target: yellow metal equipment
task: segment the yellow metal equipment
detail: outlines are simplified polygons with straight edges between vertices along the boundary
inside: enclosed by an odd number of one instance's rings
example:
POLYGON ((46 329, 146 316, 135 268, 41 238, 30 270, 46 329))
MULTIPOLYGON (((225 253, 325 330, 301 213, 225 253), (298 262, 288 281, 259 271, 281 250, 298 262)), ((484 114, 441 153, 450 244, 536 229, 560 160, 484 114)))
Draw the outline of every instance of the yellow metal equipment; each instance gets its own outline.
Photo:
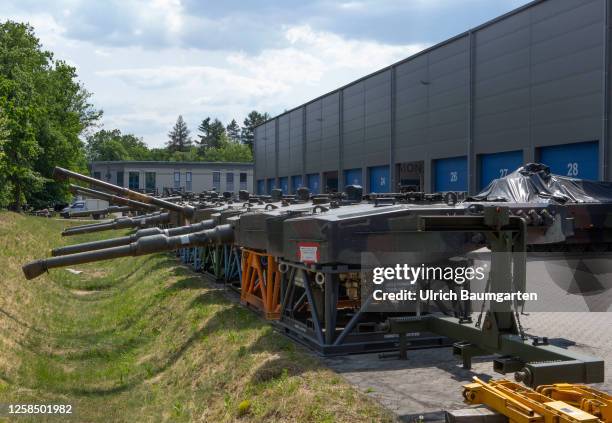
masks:
POLYGON ((484 404, 509 418, 511 423, 535 422, 556 423, 612 423, 612 397, 608 394, 583 385, 564 384, 544 385, 537 387, 535 391, 518 383, 502 379, 488 383, 474 377, 474 383, 465 385, 463 394, 466 402, 474 404, 484 404))

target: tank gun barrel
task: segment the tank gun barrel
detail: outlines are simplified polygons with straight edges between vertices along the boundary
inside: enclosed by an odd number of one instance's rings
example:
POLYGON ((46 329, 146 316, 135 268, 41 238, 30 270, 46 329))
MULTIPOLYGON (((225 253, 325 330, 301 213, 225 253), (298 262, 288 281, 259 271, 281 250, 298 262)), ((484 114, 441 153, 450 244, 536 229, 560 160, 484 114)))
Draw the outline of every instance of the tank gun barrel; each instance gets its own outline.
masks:
POLYGON ((175 203, 151 196, 106 182, 59 167, 55 167, 53 175, 56 179, 60 180, 70 178, 76 179, 125 197, 129 199, 139 201, 148 204, 154 205, 164 209, 180 213, 190 220, 193 215, 195 210, 192 206, 175 204, 175 203))
MULTIPOLYGON (((79 229, 89 227, 96 227, 110 223, 119 221, 127 219, 129 217, 123 216, 114 219, 101 222, 91 223, 70 227, 65 230, 79 229)), ((163 213, 158 211, 159 212, 155 212, 142 215, 134 216, 133 219, 142 219, 157 216, 163 213)))
POLYGON ((161 235, 174 236, 187 234, 213 228, 215 225, 214 220, 210 219, 194 224, 185 226, 166 229, 155 227, 141 229, 132 234, 126 236, 104 240, 83 243, 71 245, 54 249, 50 252, 52 256, 61 256, 78 253, 86 251, 91 251, 114 247, 129 244, 143 237, 161 234, 161 235))
POLYGON ((234 242, 234 232, 231 225, 225 224, 214 228, 188 234, 169 236, 161 234, 143 237, 129 244, 115 247, 37 260, 27 263, 21 267, 26 279, 32 279, 40 275, 49 269, 122 257, 143 255, 166 251, 170 251, 185 247, 200 246, 211 244, 222 244, 234 242))
POLYGON ((168 223, 171 217, 169 211, 155 215, 146 217, 138 218, 124 217, 118 218, 111 222, 73 227, 66 229, 62 232, 62 236, 68 236, 89 233, 104 231, 139 227, 142 228, 154 225, 168 223))
POLYGON ((70 184, 70 188, 72 192, 84 194, 95 198, 108 201, 110 203, 133 207, 140 210, 149 211, 153 211, 158 209, 158 207, 138 201, 118 196, 84 187, 79 186, 74 184, 70 184))

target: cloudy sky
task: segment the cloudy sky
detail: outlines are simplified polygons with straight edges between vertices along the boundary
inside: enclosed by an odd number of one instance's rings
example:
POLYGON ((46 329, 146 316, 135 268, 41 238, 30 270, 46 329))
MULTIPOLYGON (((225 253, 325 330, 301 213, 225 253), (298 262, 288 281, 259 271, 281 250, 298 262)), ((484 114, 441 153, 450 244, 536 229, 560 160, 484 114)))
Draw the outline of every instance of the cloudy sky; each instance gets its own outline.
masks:
POLYGON ((77 68, 81 80, 92 94, 95 106, 104 110, 103 126, 107 129, 117 128, 141 137, 151 146, 162 146, 178 115, 182 114, 194 133, 202 117, 211 116, 226 122, 235 117, 240 123, 248 111, 254 109, 274 115, 333 89, 506 12, 527 2, 523 0, 351 0, 343 1, 321 0, 215 0, 56 0, 2 0, 0 18, 28 22, 33 25, 44 46, 77 68))

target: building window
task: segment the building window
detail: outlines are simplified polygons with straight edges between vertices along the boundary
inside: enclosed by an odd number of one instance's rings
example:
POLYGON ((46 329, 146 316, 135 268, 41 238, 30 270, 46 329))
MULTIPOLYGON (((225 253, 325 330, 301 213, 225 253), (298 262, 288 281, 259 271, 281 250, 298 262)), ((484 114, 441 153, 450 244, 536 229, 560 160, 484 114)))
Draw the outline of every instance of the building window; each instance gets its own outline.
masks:
POLYGON ((226 173, 226 191, 233 192, 234 192, 234 174, 232 173, 226 173))
POLYGON ((145 189, 147 193, 151 193, 156 194, 156 173, 154 172, 146 172, 145 175, 145 189))
POLYGON ((124 187, 124 172, 122 171, 118 171, 116 175, 116 184, 121 187, 124 187))
POLYGON ((186 191, 192 192, 192 172, 186 172, 186 179, 185 177, 186 185, 186 191))
POLYGON ((179 189, 180 187, 180 180, 181 182, 180 172, 174 172, 174 187, 175 189, 179 189))
POLYGON ((128 179, 128 186, 130 190, 138 191, 140 189, 139 178, 139 172, 129 172, 128 179))
POLYGON ((96 179, 100 180, 101 178, 101 173, 99 172, 93 172, 93 177, 96 179))
POLYGON ((240 175, 240 190, 247 190, 247 173, 245 172, 241 172, 240 175))
POLYGON ((218 191, 220 191, 221 173, 217 171, 218 172, 213 172, 213 188, 218 191))

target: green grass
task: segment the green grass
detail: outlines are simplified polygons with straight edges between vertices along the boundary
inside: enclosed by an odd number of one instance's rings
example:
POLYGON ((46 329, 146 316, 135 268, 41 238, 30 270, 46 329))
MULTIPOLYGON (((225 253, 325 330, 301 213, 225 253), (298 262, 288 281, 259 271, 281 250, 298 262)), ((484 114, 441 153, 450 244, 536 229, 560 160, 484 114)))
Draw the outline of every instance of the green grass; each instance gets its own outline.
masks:
MULTIPOLYGON (((65 244, 97 239, 100 235, 87 235, 62 239, 59 235, 66 222, 0 212, 0 403, 73 404, 75 415, 72 421, 84 422, 297 421, 332 422, 391 421, 391 415, 372 400, 351 387, 339 376, 325 367, 315 358, 272 330, 270 326, 251 312, 228 300, 222 291, 178 264, 171 255, 161 254, 73 266, 84 273, 75 275, 58 268, 30 282, 22 276, 20 266, 29 260, 46 256, 51 248, 65 244)), ((38 417, 19 421, 62 421, 56 417, 38 417)), ((103 236, 120 236, 117 232, 103 236)))

